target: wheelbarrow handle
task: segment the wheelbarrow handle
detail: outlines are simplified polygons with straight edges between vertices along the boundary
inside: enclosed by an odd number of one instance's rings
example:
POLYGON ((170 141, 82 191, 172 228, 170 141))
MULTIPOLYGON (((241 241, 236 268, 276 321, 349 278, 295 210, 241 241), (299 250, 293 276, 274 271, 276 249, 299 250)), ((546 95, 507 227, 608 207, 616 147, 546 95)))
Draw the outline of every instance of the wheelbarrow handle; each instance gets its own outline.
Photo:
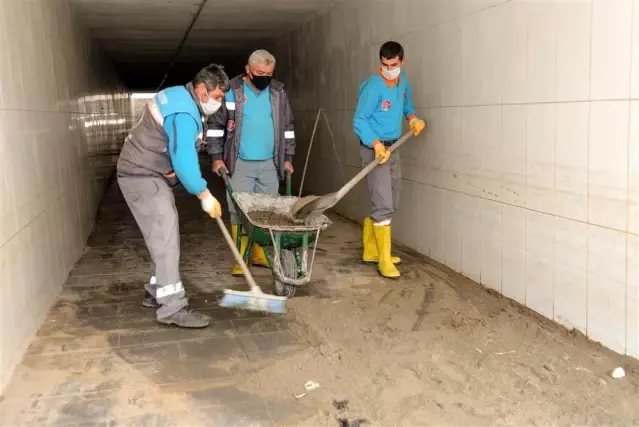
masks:
POLYGON ((229 194, 230 196, 233 192, 233 190, 230 181, 230 180, 226 171, 222 170, 220 172, 220 176, 222 179, 224 183, 229 194))
POLYGON ((289 170, 285 170, 286 192, 286 196, 292 196, 292 176, 290 171, 289 170))

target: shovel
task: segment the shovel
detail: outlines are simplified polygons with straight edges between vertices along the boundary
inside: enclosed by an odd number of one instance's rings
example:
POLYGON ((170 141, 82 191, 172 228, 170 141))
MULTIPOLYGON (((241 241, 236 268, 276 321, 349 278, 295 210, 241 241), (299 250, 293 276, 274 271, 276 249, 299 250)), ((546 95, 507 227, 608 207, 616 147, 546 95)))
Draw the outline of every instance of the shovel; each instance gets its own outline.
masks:
MULTIPOLYGON (((302 198, 295 202, 291 209, 291 216, 296 219, 310 219, 321 215, 327 210, 336 205, 343 197, 375 168, 379 163, 379 159, 375 159, 370 163, 341 188, 337 191, 323 196, 307 196, 302 198)), ((391 153, 396 150, 407 140, 414 134, 412 130, 405 134, 387 149, 391 153)))

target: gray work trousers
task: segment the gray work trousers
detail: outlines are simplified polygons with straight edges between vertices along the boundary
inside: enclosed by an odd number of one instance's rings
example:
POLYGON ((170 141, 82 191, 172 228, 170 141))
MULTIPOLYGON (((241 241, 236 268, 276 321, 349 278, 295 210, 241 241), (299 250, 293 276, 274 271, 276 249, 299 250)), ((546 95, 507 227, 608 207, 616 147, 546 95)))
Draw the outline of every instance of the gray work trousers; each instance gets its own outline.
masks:
MULTIPOLYGON (((367 182, 372 206, 371 217, 375 223, 391 220, 399 204, 401 188, 401 164, 399 154, 397 151, 392 154, 390 158, 386 163, 379 165, 367 175, 367 182)), ((373 149, 360 145, 360 156, 363 168, 375 159, 375 153, 373 149)))
MULTIPOLYGON (((251 192, 277 196, 279 193, 279 181, 277 171, 273 159, 262 161, 249 161, 238 158, 233 174, 230 179, 231 186, 234 192, 251 192)), ((227 194, 231 223, 235 225, 239 223, 239 217, 235 211, 235 207, 229 195, 227 194)))
POLYGON ((172 315, 188 305, 183 285, 180 278, 179 267, 180 244, 179 239, 178 217, 173 192, 164 179, 152 177, 119 177, 118 182, 124 197, 142 233, 153 262, 151 274, 156 280, 145 285, 146 290, 161 304, 156 313, 158 320, 172 315))

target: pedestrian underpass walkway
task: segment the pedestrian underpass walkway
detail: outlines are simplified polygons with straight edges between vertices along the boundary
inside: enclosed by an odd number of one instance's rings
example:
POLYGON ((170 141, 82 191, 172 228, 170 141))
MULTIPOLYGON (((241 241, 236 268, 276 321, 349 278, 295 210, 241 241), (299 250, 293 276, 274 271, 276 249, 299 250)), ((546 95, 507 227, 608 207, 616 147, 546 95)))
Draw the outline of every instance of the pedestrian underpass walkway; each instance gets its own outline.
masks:
MULTIPOLYGON (((151 263, 141 236, 114 181, 108 189, 87 246, 13 378, 0 405, 0 426, 45 426, 208 426, 341 425, 337 418, 368 419, 384 425, 489 425, 501 420, 516 425, 560 419, 581 424, 631 424, 636 417, 637 364, 569 334, 554 325, 407 250, 401 250, 403 279, 388 282, 377 275, 374 266, 360 264, 360 228, 333 215, 334 224, 321 236, 313 283, 299 291, 287 315, 279 316, 217 308, 217 302, 223 287, 243 288, 243 278, 231 278, 232 255, 225 247, 215 223, 200 212, 198 200, 179 191, 176 197, 181 220, 182 275, 192 306, 209 314, 213 320, 209 329, 187 330, 156 324, 154 310, 140 306, 151 263), (624 363, 629 377, 618 382, 605 377, 609 368, 624 363), (299 400, 293 396, 310 379, 321 386, 299 400), (350 400, 351 415, 342 413, 350 400)), ((271 292, 270 271, 253 267, 258 282, 271 292)), ((223 201, 220 185, 215 196, 223 201)))

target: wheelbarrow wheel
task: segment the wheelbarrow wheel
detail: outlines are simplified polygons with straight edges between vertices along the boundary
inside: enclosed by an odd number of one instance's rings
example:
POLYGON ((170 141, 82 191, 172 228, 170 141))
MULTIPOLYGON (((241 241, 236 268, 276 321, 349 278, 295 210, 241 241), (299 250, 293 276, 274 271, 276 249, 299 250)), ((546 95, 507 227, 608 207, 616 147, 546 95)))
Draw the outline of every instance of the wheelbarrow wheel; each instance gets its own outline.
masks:
MULTIPOLYGON (((293 278, 297 277, 297 267, 294 253, 291 251, 283 248, 280 252, 280 259, 284 276, 288 278, 293 278)), ((284 296, 290 299, 295 295, 296 287, 297 286, 284 283, 279 280, 274 275, 274 285, 277 296, 284 296)))

